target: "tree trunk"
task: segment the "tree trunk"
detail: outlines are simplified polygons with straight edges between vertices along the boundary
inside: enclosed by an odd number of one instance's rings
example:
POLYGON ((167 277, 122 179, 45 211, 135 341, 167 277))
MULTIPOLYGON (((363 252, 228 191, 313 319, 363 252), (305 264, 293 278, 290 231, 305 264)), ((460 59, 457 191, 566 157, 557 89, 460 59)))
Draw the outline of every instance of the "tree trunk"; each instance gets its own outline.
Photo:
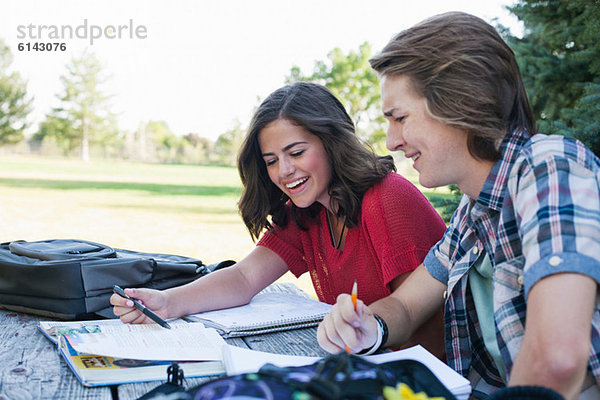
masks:
POLYGON ((88 124, 86 118, 82 118, 82 128, 83 132, 82 141, 82 160, 87 163, 89 162, 89 129, 88 124))

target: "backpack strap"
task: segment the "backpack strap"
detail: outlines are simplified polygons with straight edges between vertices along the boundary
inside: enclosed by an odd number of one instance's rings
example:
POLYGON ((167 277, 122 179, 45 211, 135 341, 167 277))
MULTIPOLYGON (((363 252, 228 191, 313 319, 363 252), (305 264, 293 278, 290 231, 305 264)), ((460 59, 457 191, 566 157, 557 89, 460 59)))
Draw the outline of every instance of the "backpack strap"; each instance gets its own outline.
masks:
POLYGON ((82 240, 66 239, 56 239, 52 240, 29 242, 21 240, 9 243, 9 250, 14 254, 18 255, 46 261, 97 258, 115 258, 116 254, 114 249, 108 246, 101 244, 82 240))

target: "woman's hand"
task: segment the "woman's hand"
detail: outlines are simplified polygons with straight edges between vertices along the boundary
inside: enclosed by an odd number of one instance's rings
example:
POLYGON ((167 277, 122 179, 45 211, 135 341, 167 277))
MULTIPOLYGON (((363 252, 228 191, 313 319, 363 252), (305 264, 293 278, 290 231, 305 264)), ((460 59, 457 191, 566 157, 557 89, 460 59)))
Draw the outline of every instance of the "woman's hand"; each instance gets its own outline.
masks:
POLYGON ((326 316, 318 327, 317 338, 320 345, 323 349, 331 353, 336 353, 344 350, 347 346, 355 353, 373 346, 377 340, 378 329, 377 328, 377 322, 373 316, 373 312, 360 300, 357 300, 356 309, 353 307, 351 296, 347 294, 340 294, 330 313, 326 316))
MULTIPOLYGON (((139 289, 125 289, 125 293, 131 297, 137 300, 151 310, 161 317, 165 319, 169 317, 167 308, 168 304, 168 295, 163 291, 141 288, 139 289)), ((146 323, 154 323, 151 319, 135 308, 132 301, 122 297, 117 294, 113 294, 110 298, 110 302, 113 306, 113 313, 120 317, 121 321, 125 323, 133 323, 137 324, 146 323)))

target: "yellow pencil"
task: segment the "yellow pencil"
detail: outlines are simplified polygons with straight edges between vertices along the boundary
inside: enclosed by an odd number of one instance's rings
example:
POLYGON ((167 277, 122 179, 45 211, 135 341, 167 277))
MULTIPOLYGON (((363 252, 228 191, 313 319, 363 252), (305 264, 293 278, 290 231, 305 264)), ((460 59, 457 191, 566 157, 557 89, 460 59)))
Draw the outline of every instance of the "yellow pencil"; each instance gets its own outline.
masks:
MULTIPOLYGON (((357 302, 357 281, 355 280, 353 284, 352 290, 351 293, 351 298, 354 309, 356 312, 357 302)), ((345 348, 347 353, 349 354, 351 353, 351 349, 346 344, 345 348)))

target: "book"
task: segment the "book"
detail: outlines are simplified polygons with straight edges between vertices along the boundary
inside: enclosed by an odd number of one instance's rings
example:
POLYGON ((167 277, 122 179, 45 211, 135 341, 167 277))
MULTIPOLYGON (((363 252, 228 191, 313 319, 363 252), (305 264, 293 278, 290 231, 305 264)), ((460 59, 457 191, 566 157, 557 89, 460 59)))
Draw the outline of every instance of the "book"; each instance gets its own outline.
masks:
POLYGON ((258 294, 247 304, 242 306, 194 314, 184 317, 187 321, 203 323, 205 326, 217 329, 226 338, 246 336, 307 327, 317 326, 330 311, 332 306, 314 299, 295 294, 276 292, 264 292, 258 294))
MULTIPOLYGON (((406 349, 385 353, 366 356, 360 356, 373 363, 379 364, 392 361, 409 359, 416 360, 427 366, 442 383, 451 392, 460 400, 467 400, 471 392, 470 381, 455 371, 421 346, 417 345, 406 349)), ((223 348, 223 362, 228 375, 257 372, 264 365, 269 363, 279 367, 289 367, 313 364, 321 359, 321 357, 313 357, 276 354, 246 349, 226 344, 223 348)))
MULTIPOLYGON (((167 368, 171 365, 171 361, 151 360, 141 360, 86 354, 77 352, 67 341, 61 341, 60 352, 77 379, 86 387, 90 387, 159 380, 163 381, 167 380, 167 368)), ((194 362, 188 361, 186 362, 178 362, 179 367, 183 370, 184 376, 188 378, 215 375, 220 375, 225 373, 222 361, 206 361, 194 362)))
MULTIPOLYGON (((183 370, 185 377, 194 377, 214 375, 220 375, 225 372, 222 360, 222 347, 226 344, 216 330, 207 328, 199 324, 184 322, 180 324, 172 324, 172 329, 148 329, 132 330, 130 325, 121 323, 121 329, 117 328, 118 324, 101 324, 107 331, 91 333, 72 332, 58 336, 58 350, 79 381, 85 386, 98 386, 156 380, 165 380, 167 376, 167 368, 173 361, 177 361, 183 370)), ((153 324, 146 326, 158 326, 153 324)))

